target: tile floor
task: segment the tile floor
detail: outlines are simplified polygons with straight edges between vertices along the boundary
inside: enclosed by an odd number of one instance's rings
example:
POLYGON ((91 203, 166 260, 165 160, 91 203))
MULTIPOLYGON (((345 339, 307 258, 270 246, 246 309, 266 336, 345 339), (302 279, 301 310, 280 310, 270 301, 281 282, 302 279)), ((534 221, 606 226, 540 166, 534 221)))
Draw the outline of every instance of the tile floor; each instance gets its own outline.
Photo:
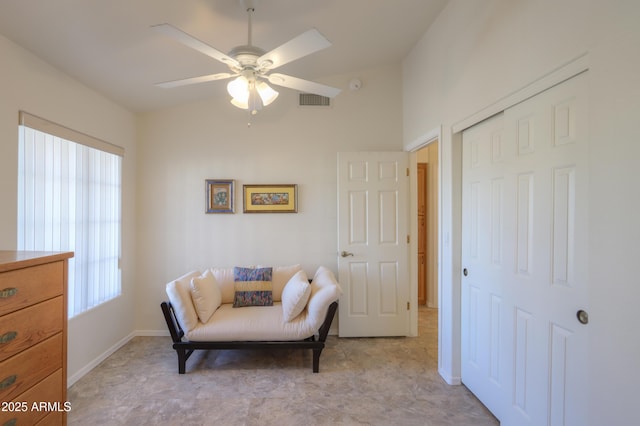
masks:
POLYGON ((292 350, 266 351, 196 351, 187 362, 187 375, 177 374, 177 358, 169 337, 136 337, 72 386, 67 394, 73 408, 68 416, 68 425, 362 425, 498 425, 497 419, 463 386, 448 386, 437 373, 437 310, 420 307, 419 338, 340 338, 330 335, 320 359, 320 372, 314 375, 311 370, 311 351, 292 350))

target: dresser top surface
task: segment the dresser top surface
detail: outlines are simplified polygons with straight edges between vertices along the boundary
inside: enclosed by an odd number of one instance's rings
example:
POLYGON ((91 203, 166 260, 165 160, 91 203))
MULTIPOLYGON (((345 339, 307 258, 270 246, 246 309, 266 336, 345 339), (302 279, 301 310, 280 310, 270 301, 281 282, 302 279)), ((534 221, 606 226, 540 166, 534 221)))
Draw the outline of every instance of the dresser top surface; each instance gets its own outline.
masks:
POLYGON ((73 252, 57 252, 35 251, 26 251, 0 250, 0 272, 1 272, 43 264, 68 259, 73 257, 73 252))

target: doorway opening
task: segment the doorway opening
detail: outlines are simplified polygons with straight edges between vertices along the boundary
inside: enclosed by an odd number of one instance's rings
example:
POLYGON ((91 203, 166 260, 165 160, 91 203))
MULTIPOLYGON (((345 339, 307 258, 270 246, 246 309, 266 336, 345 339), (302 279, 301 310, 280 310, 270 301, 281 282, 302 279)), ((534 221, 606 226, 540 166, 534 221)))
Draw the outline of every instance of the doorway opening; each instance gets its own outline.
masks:
POLYGON ((438 190, 439 186, 438 175, 439 164, 438 159, 438 141, 436 140, 416 151, 417 161, 417 212, 418 234, 417 249, 418 305, 430 308, 438 308, 438 213, 439 209, 438 200, 438 190))

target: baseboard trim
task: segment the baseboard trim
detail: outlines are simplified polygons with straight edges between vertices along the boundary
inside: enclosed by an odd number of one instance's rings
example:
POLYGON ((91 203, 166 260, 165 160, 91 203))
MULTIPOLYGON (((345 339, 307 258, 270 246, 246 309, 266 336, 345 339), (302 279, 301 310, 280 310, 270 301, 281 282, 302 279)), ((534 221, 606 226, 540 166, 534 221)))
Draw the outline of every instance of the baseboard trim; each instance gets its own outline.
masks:
POLYGON ((86 365, 73 375, 67 378, 67 388, 71 387, 75 383, 115 352, 137 335, 134 331, 109 348, 104 352, 86 365))
POLYGON ((139 330, 135 332, 135 336, 148 337, 159 337, 170 336, 168 330, 139 330))
POLYGON ((444 369, 440 368, 439 367, 438 372, 443 379, 444 379, 447 384, 452 385, 459 385, 462 383, 460 377, 455 377, 448 374, 444 369))

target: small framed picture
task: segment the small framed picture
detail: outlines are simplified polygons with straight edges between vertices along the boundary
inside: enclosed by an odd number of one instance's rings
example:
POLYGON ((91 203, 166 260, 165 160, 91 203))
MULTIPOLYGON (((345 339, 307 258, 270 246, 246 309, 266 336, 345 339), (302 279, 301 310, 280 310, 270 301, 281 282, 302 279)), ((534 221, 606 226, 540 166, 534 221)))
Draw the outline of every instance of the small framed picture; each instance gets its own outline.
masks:
POLYGON ((208 179, 205 181, 206 185, 206 209, 205 213, 234 213, 234 180, 227 180, 223 179, 219 180, 215 179, 208 179))
POLYGON ((283 185, 243 185, 243 213, 297 213, 297 185, 293 184, 285 184, 283 185))

